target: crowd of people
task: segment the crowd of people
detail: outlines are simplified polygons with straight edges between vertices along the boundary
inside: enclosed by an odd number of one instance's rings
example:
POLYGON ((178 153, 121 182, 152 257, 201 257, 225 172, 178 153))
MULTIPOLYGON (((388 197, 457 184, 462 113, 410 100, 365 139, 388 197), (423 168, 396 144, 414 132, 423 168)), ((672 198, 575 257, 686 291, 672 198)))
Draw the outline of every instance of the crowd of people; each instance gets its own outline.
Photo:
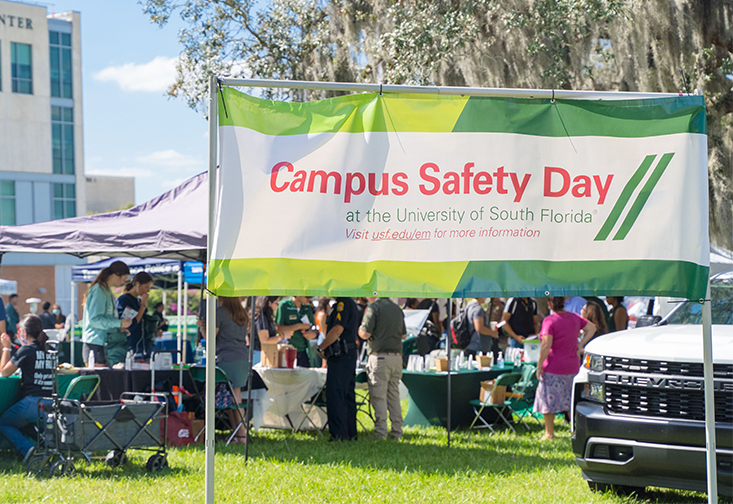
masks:
MULTIPOLYGON (((449 333, 450 321, 446 314, 448 300, 408 298, 401 307, 389 298, 327 298, 260 296, 255 299, 253 327, 256 338, 250 338, 250 298, 218 297, 216 313, 216 345, 217 365, 227 373, 240 403, 250 370, 249 345, 254 344, 254 363, 259 362, 262 352, 285 341, 294 347, 298 367, 327 366, 328 425, 333 440, 346 441, 356 439, 356 405, 354 379, 358 353, 365 347, 369 395, 375 414, 375 439, 402 438, 402 422, 399 389, 403 366, 403 341, 407 336, 403 310, 418 309, 430 310, 422 335, 431 340, 423 350, 438 347, 441 332, 449 333)), ((606 297, 610 307, 596 297, 548 297, 546 314, 532 297, 470 299, 464 306, 470 325, 471 336, 465 353, 498 352, 509 346, 521 347, 528 336, 539 335, 541 342, 537 371, 539 383, 535 399, 535 411, 545 418, 545 439, 554 438, 554 415, 569 410, 572 379, 579 369, 583 348, 594 336, 627 328, 628 316, 621 297, 606 297)), ((124 262, 116 261, 100 272, 85 294, 82 324, 83 360, 88 365, 92 352, 96 366, 119 366, 129 351, 142 358, 151 355, 154 339, 166 325, 161 302, 150 311, 148 301, 154 278, 142 271, 131 278, 129 268, 124 262), (125 292, 115 299, 114 290, 123 286, 125 292)), ((3 333, 0 367, 3 377, 22 369, 22 399, 0 417, 0 432, 13 442, 20 453, 26 457, 30 447, 16 435, 17 428, 34 420, 39 402, 52 391, 45 370, 46 329, 64 329, 67 321, 58 304, 44 303, 40 315, 28 315, 19 320, 17 295, 11 295, 7 305, 0 304, 0 329, 3 333)), ((240 425, 234 442, 245 442, 244 426, 240 425)), ((199 325, 205 338, 205 324, 199 325)), ((457 305, 450 310, 458 313, 457 305)))

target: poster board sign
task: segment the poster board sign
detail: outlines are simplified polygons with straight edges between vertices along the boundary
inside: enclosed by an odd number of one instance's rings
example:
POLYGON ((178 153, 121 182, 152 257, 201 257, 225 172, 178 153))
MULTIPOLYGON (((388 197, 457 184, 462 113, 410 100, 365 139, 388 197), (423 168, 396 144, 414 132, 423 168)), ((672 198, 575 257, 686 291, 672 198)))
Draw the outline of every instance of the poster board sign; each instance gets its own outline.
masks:
POLYGON ((704 297, 709 261, 706 116, 702 96, 617 101, 522 99, 483 97, 394 94, 357 94, 301 104, 261 100, 224 86, 219 95, 220 157, 218 204, 209 288, 218 295, 317 295, 443 297, 576 295, 668 295, 696 298, 704 297))

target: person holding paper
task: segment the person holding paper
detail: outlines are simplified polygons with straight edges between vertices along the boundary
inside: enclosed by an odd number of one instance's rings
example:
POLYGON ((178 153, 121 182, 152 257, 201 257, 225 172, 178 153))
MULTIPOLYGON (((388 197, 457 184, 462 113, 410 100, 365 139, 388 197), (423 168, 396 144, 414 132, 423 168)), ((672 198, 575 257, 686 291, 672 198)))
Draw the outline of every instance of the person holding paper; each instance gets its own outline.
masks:
POLYGON ((290 299, 281 300, 275 315, 275 322, 285 331, 293 331, 292 336, 289 337, 289 344, 295 347, 297 352, 297 365, 300 367, 311 367, 310 359, 308 353, 309 340, 315 339, 318 336, 316 332, 311 329, 315 322, 313 308, 307 296, 294 296, 290 299))
POLYGON ((508 333, 510 337, 509 343, 512 348, 522 348, 524 340, 528 336, 538 334, 540 329, 537 305, 534 299, 527 297, 515 297, 508 300, 505 306, 503 317, 505 322, 504 331, 508 333))
POLYGON ((146 272, 139 272, 125 286, 126 292, 117 299, 116 304, 118 315, 121 319, 128 318, 132 320, 126 340, 125 354, 130 350, 147 360, 152 352, 154 345, 153 340, 145 336, 143 318, 146 314, 149 292, 153 285, 153 278, 146 272))
MULTIPOLYGON (((85 297, 83 317, 82 351, 84 362, 88 365, 90 352, 94 352, 96 366, 102 367, 114 365, 117 361, 112 362, 106 357, 105 348, 111 333, 119 333, 121 329, 127 329, 131 324, 131 319, 127 318, 120 319, 115 307, 115 299, 111 289, 123 285, 130 273, 128 265, 121 261, 115 261, 109 266, 101 270, 91 285, 85 297)), ((122 362, 125 356, 123 351, 122 362)))

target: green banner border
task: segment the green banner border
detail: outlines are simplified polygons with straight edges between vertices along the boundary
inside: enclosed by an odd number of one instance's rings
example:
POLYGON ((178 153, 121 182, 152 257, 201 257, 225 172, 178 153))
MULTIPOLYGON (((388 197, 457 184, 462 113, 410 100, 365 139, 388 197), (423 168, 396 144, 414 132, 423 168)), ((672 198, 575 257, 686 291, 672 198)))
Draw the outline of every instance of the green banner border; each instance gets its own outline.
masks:
POLYGON ((219 111, 219 125, 246 127, 264 134, 277 136, 322 133, 407 132, 463 132, 508 133, 548 137, 573 137, 592 136, 636 138, 685 133, 706 134, 706 117, 703 97, 695 95, 637 100, 562 100, 426 95, 420 94, 372 93, 354 94, 310 102, 282 102, 255 98, 235 89, 224 87, 218 95, 219 111))
POLYGON ((699 299, 705 296, 709 268, 692 262, 653 260, 576 261, 512 261, 426 262, 391 261, 357 262, 271 258, 214 260, 210 263, 209 290, 221 296, 282 295, 336 296, 421 297, 458 298, 500 296, 595 295, 612 295, 668 296, 699 299))

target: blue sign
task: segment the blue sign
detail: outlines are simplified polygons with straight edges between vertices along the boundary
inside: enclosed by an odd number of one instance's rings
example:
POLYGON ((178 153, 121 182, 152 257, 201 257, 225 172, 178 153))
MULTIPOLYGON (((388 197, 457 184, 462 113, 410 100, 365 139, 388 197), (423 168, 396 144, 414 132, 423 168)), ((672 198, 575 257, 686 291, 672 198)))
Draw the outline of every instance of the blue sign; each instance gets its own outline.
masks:
POLYGON ((204 266, 202 262, 196 261, 187 261, 184 265, 184 281, 190 284, 201 284, 204 280, 204 266))

